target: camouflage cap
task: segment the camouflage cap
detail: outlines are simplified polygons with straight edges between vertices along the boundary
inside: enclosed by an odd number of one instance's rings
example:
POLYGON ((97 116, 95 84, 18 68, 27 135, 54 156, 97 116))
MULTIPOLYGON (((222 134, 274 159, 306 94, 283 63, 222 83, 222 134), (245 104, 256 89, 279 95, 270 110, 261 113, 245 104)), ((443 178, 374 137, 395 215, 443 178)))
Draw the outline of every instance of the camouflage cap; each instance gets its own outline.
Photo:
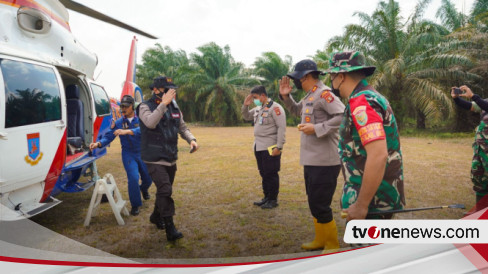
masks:
POLYGON ((358 51, 349 51, 343 52, 333 53, 329 61, 329 68, 325 73, 346 73, 354 71, 364 71, 365 75, 369 76, 373 74, 376 68, 377 67, 371 66, 366 66, 365 63, 366 60, 364 55, 358 51))

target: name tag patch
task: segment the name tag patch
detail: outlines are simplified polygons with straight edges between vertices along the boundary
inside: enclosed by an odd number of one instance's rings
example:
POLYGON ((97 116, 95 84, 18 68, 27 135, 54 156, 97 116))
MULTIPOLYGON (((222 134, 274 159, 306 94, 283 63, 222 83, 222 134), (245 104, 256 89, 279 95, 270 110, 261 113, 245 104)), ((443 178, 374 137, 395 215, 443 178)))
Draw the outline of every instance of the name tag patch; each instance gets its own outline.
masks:
POLYGON ((180 117, 180 113, 172 113, 172 117, 176 119, 179 119, 180 117))

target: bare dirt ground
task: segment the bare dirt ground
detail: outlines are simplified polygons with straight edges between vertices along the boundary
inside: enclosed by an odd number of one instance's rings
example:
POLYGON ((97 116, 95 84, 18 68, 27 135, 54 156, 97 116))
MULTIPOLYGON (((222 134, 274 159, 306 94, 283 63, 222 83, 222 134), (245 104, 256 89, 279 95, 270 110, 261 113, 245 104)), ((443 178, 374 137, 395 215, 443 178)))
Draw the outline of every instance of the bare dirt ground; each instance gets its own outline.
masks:
MULTIPOLYGON (((74 194, 63 193, 57 197, 64 202, 52 209, 31 219, 52 230, 85 244, 125 258, 222 258, 275 255, 280 254, 297 254, 303 252, 300 248, 301 243, 313 239, 313 225, 304 189, 303 170, 299 163, 299 134, 294 126, 287 129, 286 143, 283 151, 279 201, 279 208, 265 211, 251 203, 262 198, 261 183, 252 149, 253 139, 253 129, 249 127, 221 128, 209 127, 191 127, 192 131, 198 140, 201 150, 189 155, 189 145, 180 138, 178 168, 173 191, 176 208, 175 225, 185 236, 175 245, 167 243, 164 233, 148 221, 154 205, 155 185, 150 188, 151 200, 143 202, 140 215, 125 217, 126 225, 118 226, 108 204, 103 204, 98 216, 93 218, 89 227, 84 227, 83 223, 92 194, 92 190, 74 194)), ((402 138, 406 195, 408 208, 464 203, 467 210, 452 209, 423 211, 396 215, 396 219, 458 219, 474 205, 474 196, 469 176, 472 153, 472 138, 452 139, 412 138, 402 138)), ((108 150, 108 155, 97 162, 100 175, 112 173, 124 198, 128 200, 126 175, 120 157, 120 145, 117 138, 108 150)), ((342 240, 346 222, 340 219, 339 201, 343 183, 341 173, 332 204, 342 247, 349 247, 342 240)))

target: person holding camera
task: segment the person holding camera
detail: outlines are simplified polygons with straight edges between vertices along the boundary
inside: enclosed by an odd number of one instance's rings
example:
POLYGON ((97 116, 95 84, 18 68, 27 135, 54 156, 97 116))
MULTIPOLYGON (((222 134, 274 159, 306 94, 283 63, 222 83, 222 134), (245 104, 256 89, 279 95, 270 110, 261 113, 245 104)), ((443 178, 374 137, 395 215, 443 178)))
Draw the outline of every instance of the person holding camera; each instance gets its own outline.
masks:
POLYGON ((125 95, 120 102, 123 117, 116 120, 112 125, 111 130, 104 134, 102 138, 96 142, 90 144, 89 149, 91 150, 109 145, 118 135, 120 139, 122 150, 122 161, 127 174, 129 199, 132 207, 130 211, 131 215, 135 216, 139 214, 139 207, 142 205, 141 194, 145 200, 149 200, 150 196, 148 190, 152 182, 146 166, 141 159, 140 150, 141 152, 141 134, 139 126, 139 120, 134 111, 135 99, 129 95, 125 95), (143 184, 139 185, 139 174, 143 184))
POLYGON ((473 145, 473 156, 471 170, 471 178, 473 185, 473 189, 476 194, 476 202, 479 202, 488 192, 488 114, 488 101, 483 99, 478 95, 474 94, 468 86, 464 85, 460 87, 453 87, 451 90, 451 95, 456 105, 466 110, 469 110, 477 113, 481 113, 481 120, 479 125, 477 128, 475 136, 475 141, 473 145), (469 99, 472 101, 467 101, 459 97, 464 97, 469 99))
POLYGON ((183 234, 176 229, 173 220, 175 213, 175 206, 172 197, 172 188, 177 168, 176 164, 178 148, 178 134, 190 144, 192 153, 198 149, 198 144, 183 120, 183 116, 175 100, 176 90, 177 86, 173 84, 172 78, 161 76, 154 79, 152 86, 153 90, 152 97, 148 100, 141 103, 138 108, 138 112, 141 122, 140 126, 141 130, 141 156, 147 166, 149 172, 154 181, 157 188, 156 198, 154 210, 150 217, 150 222, 155 224, 160 229, 166 229, 167 241, 174 241, 183 237, 183 234))
POLYGON ((278 206, 277 199, 279 191, 279 175, 281 160, 281 152, 285 142, 286 122, 286 118, 284 110, 279 104, 268 98, 266 90, 264 86, 260 85, 251 89, 251 94, 247 96, 242 107, 242 115, 245 121, 254 121, 254 133, 255 139, 254 148, 254 152, 257 162, 259 172, 262 178, 262 186, 264 194, 264 198, 260 201, 254 202, 254 205, 259 206, 263 209, 271 209, 278 206), (248 108, 252 101, 257 106, 250 110, 248 108))

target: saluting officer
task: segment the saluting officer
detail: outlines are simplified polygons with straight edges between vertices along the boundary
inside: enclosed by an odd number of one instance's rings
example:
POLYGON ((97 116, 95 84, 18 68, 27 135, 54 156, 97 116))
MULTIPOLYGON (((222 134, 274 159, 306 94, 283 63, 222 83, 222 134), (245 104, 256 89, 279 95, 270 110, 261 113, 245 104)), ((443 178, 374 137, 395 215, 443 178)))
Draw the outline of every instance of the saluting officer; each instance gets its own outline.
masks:
POLYGON ((251 94, 247 96, 242 107, 242 114, 244 119, 248 121, 254 120, 254 134, 255 138, 254 151, 257 162, 259 172, 262 178, 262 185, 264 197, 261 201, 254 202, 254 205, 260 206, 263 209, 271 209, 278 206, 277 199, 279 191, 279 175, 282 149, 285 142, 286 122, 286 117, 282 106, 275 102, 270 98, 268 98, 267 93, 264 86, 256 86, 251 89, 251 94), (248 108, 252 101, 257 106, 250 110, 248 108))
POLYGON ((153 90, 153 96, 139 105, 138 112, 141 122, 140 126, 142 139, 141 142, 141 156, 147 166, 149 172, 157 188, 156 198, 154 210, 150 217, 150 222, 154 223, 160 229, 166 229, 167 241, 174 241, 183 237, 183 234, 176 229, 173 220, 175 213, 175 205, 172 196, 172 189, 177 169, 176 163, 178 148, 178 134, 189 143, 192 151, 198 150, 198 144, 183 120, 182 114, 175 100, 176 90, 177 86, 173 84, 172 79, 162 76, 155 78, 152 86, 153 90))
POLYGON ((311 60, 302 60, 295 65, 294 71, 281 79, 280 84, 280 96, 283 100, 286 108, 293 114, 302 118, 298 128, 301 132, 300 164, 304 166, 305 185, 310 209, 314 218, 315 238, 312 242, 302 244, 302 248, 307 250, 326 249, 338 249, 337 229, 330 206, 337 184, 337 180, 340 170, 340 162, 337 149, 338 143, 338 131, 344 110, 344 106, 338 97, 332 94, 329 88, 320 81, 319 75, 324 74, 317 69, 316 63, 311 60), (290 94, 292 90, 289 79, 292 79, 296 88, 306 90, 308 94, 297 104, 290 94))

